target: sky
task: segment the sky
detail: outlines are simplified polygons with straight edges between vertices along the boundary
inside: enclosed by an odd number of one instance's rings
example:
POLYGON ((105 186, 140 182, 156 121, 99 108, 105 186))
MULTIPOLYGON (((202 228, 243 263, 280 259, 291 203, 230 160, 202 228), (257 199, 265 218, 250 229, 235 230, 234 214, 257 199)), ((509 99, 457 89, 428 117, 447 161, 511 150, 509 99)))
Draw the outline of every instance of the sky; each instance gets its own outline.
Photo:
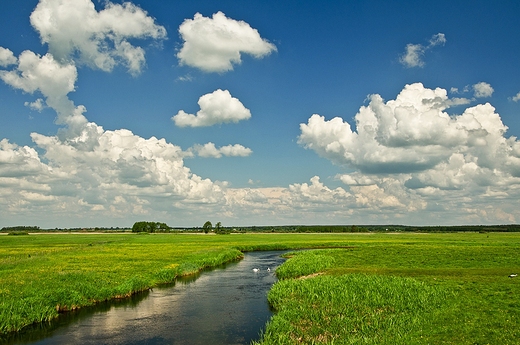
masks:
POLYGON ((207 220, 227 226, 315 224, 387 224, 420 225, 507 224, 520 222, 520 62, 519 2, 513 1, 326 1, 198 1, 2 0, 0 7, 0 226, 31 225, 43 227, 127 227, 138 221, 160 221, 172 226, 202 226, 207 220))

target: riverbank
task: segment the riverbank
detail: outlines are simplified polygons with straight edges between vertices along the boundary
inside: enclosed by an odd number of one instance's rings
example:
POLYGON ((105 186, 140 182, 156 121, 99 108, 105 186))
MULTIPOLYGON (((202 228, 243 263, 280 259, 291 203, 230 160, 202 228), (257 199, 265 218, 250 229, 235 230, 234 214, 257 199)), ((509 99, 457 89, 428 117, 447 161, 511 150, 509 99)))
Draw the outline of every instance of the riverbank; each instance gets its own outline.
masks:
POLYGON ((193 274, 205 268, 214 267, 241 257, 243 251, 268 250, 322 246, 327 243, 334 242, 330 236, 320 234, 312 238, 279 233, 275 238, 263 234, 255 235, 243 234, 231 236, 222 236, 195 234, 73 233, 39 233, 22 236, 2 236, 0 242, 0 333, 17 331, 29 324, 52 320, 60 313, 91 305, 111 299, 124 298, 161 284, 172 282, 179 276, 193 274))
POLYGON ((0 333, 16 331, 30 324, 52 320, 62 313, 112 299, 122 299, 162 284, 173 282, 177 277, 195 274, 206 268, 214 267, 242 258, 243 254, 238 249, 209 246, 200 247, 194 244, 174 240, 174 236, 141 236, 129 234, 74 234, 54 234, 50 236, 14 236, 2 237, 0 251, 0 333))
POLYGON ((280 281, 273 286, 267 298, 276 313, 268 324, 262 340, 255 345, 282 344, 403 344, 520 344, 520 280, 510 273, 520 272, 520 237, 501 234, 475 236, 453 236, 411 240, 375 242, 346 249, 328 249, 287 253, 291 258, 276 271, 280 281))

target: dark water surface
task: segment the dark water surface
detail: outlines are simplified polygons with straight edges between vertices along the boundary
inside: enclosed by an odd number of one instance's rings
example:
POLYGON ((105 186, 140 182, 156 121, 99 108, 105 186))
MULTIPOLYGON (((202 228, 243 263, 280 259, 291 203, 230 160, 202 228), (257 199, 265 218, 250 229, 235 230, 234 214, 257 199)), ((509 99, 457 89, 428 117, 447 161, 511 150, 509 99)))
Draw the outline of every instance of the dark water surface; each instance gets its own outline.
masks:
POLYGON ((171 344, 247 344, 259 338, 259 334, 272 314, 267 303, 267 292, 276 280, 273 270, 285 260, 280 257, 281 252, 247 252, 243 260, 201 274, 197 277, 177 281, 174 286, 155 288, 150 292, 136 296, 124 302, 113 302, 71 313, 50 324, 31 327, 3 342, 8 344, 69 345, 69 344, 96 345, 144 344, 148 345, 171 344), (258 272, 254 272, 252 268, 259 268, 258 272))

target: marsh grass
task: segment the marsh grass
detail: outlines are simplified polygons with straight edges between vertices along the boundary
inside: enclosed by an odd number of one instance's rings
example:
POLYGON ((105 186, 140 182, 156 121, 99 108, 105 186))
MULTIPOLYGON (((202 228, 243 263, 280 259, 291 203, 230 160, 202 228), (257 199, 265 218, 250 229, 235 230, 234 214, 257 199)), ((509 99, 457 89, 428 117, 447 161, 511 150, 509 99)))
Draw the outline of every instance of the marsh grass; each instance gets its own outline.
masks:
POLYGON ((333 267, 335 260, 334 256, 332 254, 334 250, 313 250, 309 251, 303 251, 298 253, 294 252, 285 253, 284 256, 290 258, 297 255, 298 259, 296 260, 290 260, 281 266, 276 270, 276 274, 279 279, 295 278, 313 274, 324 270, 333 267))
POLYGON ((91 235, 30 235, 20 239, 1 237, 0 242, 0 333, 15 331, 32 323, 52 320, 60 313, 112 299, 125 298, 158 285, 172 282, 177 277, 196 273, 205 268, 240 259, 243 255, 238 249, 217 247, 210 243, 203 245, 189 241, 180 241, 176 244, 175 239, 183 240, 181 236, 91 235))
POLYGON ((353 248, 306 251, 287 254, 291 258, 276 271, 281 280, 270 290, 268 299, 276 313, 268 324, 259 344, 520 344, 520 280, 508 278, 508 274, 520 271, 520 235, 452 234, 445 237, 417 235, 415 239, 405 236, 375 237, 359 242, 353 248))
POLYGON ((449 293, 443 288, 428 285, 411 278, 357 274, 339 276, 321 276, 303 280, 285 280, 275 284, 269 294, 269 302, 277 311, 276 315, 269 324, 263 338, 265 344, 330 344, 334 343, 349 344, 412 344, 414 337, 421 333, 422 327, 428 320, 430 313, 441 306, 449 293))

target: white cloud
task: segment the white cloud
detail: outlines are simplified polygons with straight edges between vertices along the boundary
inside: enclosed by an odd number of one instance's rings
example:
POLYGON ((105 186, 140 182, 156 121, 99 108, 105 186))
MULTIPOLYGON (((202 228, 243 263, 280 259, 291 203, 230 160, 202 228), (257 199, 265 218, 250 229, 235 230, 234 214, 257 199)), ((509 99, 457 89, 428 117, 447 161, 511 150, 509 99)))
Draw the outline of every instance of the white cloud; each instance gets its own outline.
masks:
POLYGON ((344 165, 370 173, 409 173, 431 169, 442 162, 447 162, 454 153, 459 153, 467 157, 477 157, 480 167, 499 168, 510 167, 510 171, 516 171, 518 166, 513 153, 518 144, 514 139, 507 139, 503 137, 507 129, 490 104, 479 105, 468 108, 460 116, 450 116, 444 111, 450 104, 446 91, 439 88, 433 90, 425 88, 418 83, 406 86, 396 99, 385 103, 379 95, 372 95, 368 106, 361 107, 356 117, 357 131, 352 131, 349 124, 337 117, 327 122, 323 116, 313 115, 306 124, 301 124, 301 134, 298 140, 301 144, 337 164, 344 165))
POLYGON ((48 169, 41 161, 36 150, 27 146, 21 147, 15 144, 11 144, 7 139, 2 139, 0 142, 0 177, 3 178, 9 177, 10 178, 21 177, 31 175, 45 174, 48 169))
POLYGON ((206 94, 200 97, 198 102, 200 109, 196 115, 190 114, 180 110, 172 119, 178 127, 188 127, 186 126, 196 127, 211 126, 217 124, 234 122, 236 123, 242 120, 248 120, 251 116, 250 111, 236 98, 232 97, 228 90, 224 90, 218 89, 212 93, 206 94))
POLYGON ((455 103, 448 98, 446 90, 424 88, 422 84, 406 85, 395 100, 384 102, 379 95, 372 95, 368 106, 361 107, 355 118, 357 131, 352 131, 349 124, 338 118, 327 121, 322 116, 313 115, 306 124, 301 125, 300 143, 336 164, 355 169, 353 173, 338 175, 339 179, 349 187, 348 191, 355 200, 349 206, 361 208, 356 214, 378 211, 377 220, 405 218, 409 220, 416 214, 420 223, 425 211, 431 223, 445 224, 445 219, 462 223, 483 223, 511 221, 520 219, 520 212, 508 204, 520 196, 520 143, 516 137, 504 138, 507 128, 489 103, 469 107, 459 115, 448 115, 444 110, 455 103))
POLYGON ((31 93, 37 91, 41 91, 46 97, 53 98, 57 98, 62 97, 72 91, 74 91, 74 87, 77 76, 77 70, 73 64, 60 65, 51 54, 47 54, 42 57, 32 52, 27 50, 20 55, 17 70, 9 71, 1 71, 0 75, 3 81, 15 88, 31 93))
MULTIPOLYGON (((297 203, 303 204, 312 203, 316 203, 324 205, 331 203, 343 203, 352 197, 351 195, 342 188, 330 189, 321 182, 319 176, 315 176, 310 179, 311 184, 305 183, 300 184, 296 183, 289 186, 289 190, 291 193, 290 201, 292 204, 297 203)), ((285 199, 286 203, 288 200, 286 197, 285 199)))
MULTIPOLYGON (((298 183, 292 184, 287 188, 254 188, 226 189, 226 205, 223 212, 227 217, 240 221, 241 218, 256 220, 257 224, 265 224, 267 218, 270 224, 293 222, 297 224, 316 223, 317 216, 323 224, 323 215, 330 220, 347 219, 353 215, 352 205, 356 201, 352 195, 340 187, 332 189, 323 184, 318 176, 310 178, 310 183, 298 183)), ((250 184, 255 182, 250 180, 250 184)))
POLYGON ((458 88, 455 87, 451 87, 450 89, 450 93, 458 94, 460 93, 458 88))
POLYGON ((78 134, 87 122, 87 120, 83 114, 87 109, 83 106, 75 106, 73 102, 69 100, 67 94, 75 90, 75 83, 77 79, 77 70, 74 64, 60 64, 49 52, 42 57, 28 50, 21 53, 18 59, 18 65, 10 71, 0 70, 0 78, 7 84, 15 88, 31 94, 39 91, 45 98, 46 104, 57 112, 56 124, 67 125, 70 131, 73 135, 78 134))
POLYGON ((366 186, 376 184, 375 180, 369 176, 357 173, 353 173, 349 174, 341 175, 336 176, 345 184, 351 186, 366 186))
POLYGON ((439 45, 443 45, 446 43, 446 39, 444 34, 443 33, 439 33, 434 35, 433 35, 429 42, 430 43, 428 47, 428 48, 433 47, 439 45))
POLYGON ((220 148, 216 148, 215 144, 211 142, 201 145, 195 145, 190 151, 196 152, 198 156, 202 157, 213 158, 221 158, 224 154, 224 156, 235 157, 246 157, 252 154, 252 150, 243 146, 239 144, 231 145, 224 146, 220 148))
POLYGON ((478 83, 473 85, 474 95, 475 98, 482 98, 491 97, 494 91, 494 90, 489 83, 484 82, 480 82, 478 83))
POLYGON ((56 214, 74 212, 77 217, 92 217, 91 212, 111 218, 123 217, 175 209, 179 207, 190 208, 190 204, 218 205, 225 202, 223 190, 225 184, 216 183, 194 174, 184 165, 183 158, 185 154, 180 148, 161 139, 152 138, 144 139, 127 130, 106 131, 95 123, 88 123, 78 137, 63 140, 56 136, 47 136, 35 133, 31 135, 34 142, 44 153, 41 158, 35 149, 11 144, 5 139, 0 142, 0 194, 4 198, 5 211, 14 214, 21 214, 39 212, 40 203, 35 204, 31 201, 53 201, 52 206, 41 212, 56 214))
POLYGON ((261 58, 277 50, 274 45, 261 37, 257 30, 252 28, 248 23, 228 18, 221 12, 217 12, 210 18, 202 16, 200 13, 196 13, 193 19, 187 19, 179 26, 179 32, 184 42, 183 46, 177 55, 181 65, 186 65, 200 69, 206 72, 225 72, 233 69, 233 64, 241 64, 241 53, 252 55, 256 58, 261 58))
POLYGON ((519 91, 516 95, 511 98, 513 100, 511 101, 518 102, 520 99, 520 93, 519 91))
MULTIPOLYGON (((196 154, 207 157, 248 156, 253 152, 240 144, 217 147, 212 143, 194 146, 187 152, 163 139, 140 137, 125 129, 109 131, 86 119, 84 106, 76 106, 67 96, 76 89, 77 61, 108 72, 119 64, 125 64, 133 75, 139 73, 144 65, 144 50, 129 43, 138 38, 163 39, 167 33, 142 10, 128 3, 117 5, 107 3, 105 10, 97 12, 90 0, 41 0, 30 19, 51 52, 42 56, 29 51, 22 52, 17 59, 9 49, 0 48, 0 78, 10 86, 31 94, 40 93, 42 97, 25 105, 37 110, 47 106, 55 109, 58 115, 56 122, 64 127, 55 135, 31 134, 35 147, 19 146, 4 139, 0 140, 0 218, 5 222, 22 219, 40 224, 45 219, 71 219, 69 224, 91 224, 93 219, 100 219, 106 226, 106 220, 119 218, 127 222, 143 219, 175 219, 176 223, 192 224, 200 218, 216 217, 250 223, 322 223, 326 220, 349 224, 397 222, 401 219, 406 223, 473 223, 518 222, 520 218, 517 201, 520 197, 520 143, 515 137, 505 138, 506 127, 489 103, 466 108, 460 115, 448 115, 445 110, 451 106, 469 104, 467 98, 448 98, 446 90, 425 88, 422 84, 407 85, 394 100, 385 101, 378 95, 371 95, 369 105, 359 108, 354 129, 339 117, 328 121, 316 114, 301 126, 300 143, 335 163, 353 169, 352 173, 337 175, 344 185, 332 189, 315 176, 307 182, 291 184, 287 187, 230 189, 226 182, 212 181, 195 174, 183 163, 186 157, 196 154)), ((181 25, 188 38, 178 55, 187 54, 182 63, 209 71, 225 71, 233 68, 233 63, 239 63, 241 52, 261 57, 277 49, 247 24, 229 19, 218 13, 211 19, 197 15, 181 25), (218 30, 224 28, 233 39, 227 42, 218 30), (200 35, 201 29, 208 29, 207 35, 200 35), (193 57, 199 51, 202 61, 193 57)), ((181 111, 172 119, 179 126, 203 126, 244 120, 251 117, 250 111, 227 91, 217 90, 199 98, 200 111, 194 116, 181 111)), ((426 50, 445 43, 444 34, 437 34, 431 38, 428 46, 410 45, 407 63, 419 66, 426 50)), ((493 90, 487 82, 465 87, 463 92, 475 91, 475 97, 490 97, 493 90)), ((47 220, 50 226, 63 226, 54 220, 47 220)), ((520 94, 512 99, 518 101, 520 94)))
POLYGON ((424 62, 422 60, 422 56, 424 55, 425 47, 419 44, 407 44, 405 53, 400 57, 400 62, 407 67, 420 67, 424 66, 424 62))
POLYGON ((234 144, 236 145, 228 145, 221 147, 220 151, 221 151, 223 155, 227 156, 238 157, 246 157, 252 154, 252 150, 243 146, 239 144, 234 144))
MULTIPOLYGON (((67 95, 74 90, 77 77, 75 57, 93 67, 108 70, 121 61, 127 65, 131 73, 138 72, 144 60, 141 50, 126 42, 126 38, 162 38, 165 33, 163 27, 157 27, 145 12, 128 3, 121 6, 108 3, 105 10, 98 13, 90 1, 51 1, 41 0, 30 19, 52 52, 41 56, 30 51, 23 51, 18 59, 7 49, 1 49, 1 62, 4 67, 14 65, 8 70, 0 70, 0 78, 7 84, 28 93, 40 93, 44 97, 26 105, 36 110, 43 109, 44 102, 58 113, 56 124, 64 125, 54 137, 35 133, 30 134, 37 148, 20 147, 4 139, 0 141, 0 218, 5 219, 16 217, 43 219, 51 215, 60 219, 73 213, 75 218, 92 219, 93 214, 109 218, 128 217, 134 215, 168 214, 175 209, 182 209, 183 214, 190 215, 197 207, 191 205, 223 205, 225 182, 214 182, 194 174, 184 165, 183 158, 190 154, 162 139, 144 139, 127 130, 107 131, 86 119, 84 106, 75 106, 67 95)), ((239 118, 241 102, 228 96, 224 101, 228 111, 239 118)), ((219 150, 228 155, 246 155, 249 150, 240 145, 230 145, 219 150)), ((208 107, 210 114, 218 104, 210 100, 208 107)))
POLYGON ((447 105, 450 107, 452 106, 465 105, 471 103, 471 100, 467 98, 452 98, 447 101, 447 105))
POLYGON ((405 49, 405 53, 401 54, 400 61, 405 67, 411 68, 416 67, 423 67, 424 65, 423 57, 426 51, 436 46, 443 45, 447 42, 444 33, 439 33, 432 36, 427 46, 420 44, 407 44, 405 49))
POLYGON ((129 43, 128 39, 163 39, 167 36, 165 28, 155 24, 154 19, 148 16, 146 12, 131 3, 115 4, 107 1, 105 9, 99 12, 95 8, 94 3, 89 0, 40 0, 30 17, 31 24, 39 32, 42 43, 48 43, 49 51, 61 64, 73 59, 104 71, 111 71, 116 65, 123 63, 131 74, 136 75, 140 73, 145 62, 144 50, 129 43))
MULTIPOLYGON (((16 59, 10 50, 4 48, 0 49, 0 62, 2 66, 17 65, 9 70, 0 70, 0 78, 7 84, 28 93, 40 92, 44 97, 46 105, 54 109, 57 113, 56 124, 67 126, 59 132, 62 138, 75 138, 87 127, 88 121, 84 115, 86 108, 81 105, 77 106, 68 98, 68 94, 74 91, 77 78, 76 60, 89 66, 110 72, 115 65, 123 62, 128 68, 130 73, 134 75, 139 73, 145 61, 143 48, 133 46, 126 40, 132 38, 147 38, 160 39, 165 38, 166 32, 164 28, 155 24, 153 19, 144 11, 128 2, 120 5, 107 2, 104 10, 97 12, 91 0, 41 0, 31 15, 31 24, 40 34, 42 42, 48 44, 50 52, 42 56, 26 50, 16 59)), ((40 110, 44 107, 42 98, 34 102, 25 104, 33 109, 40 110)))
POLYGON ((33 110, 40 112, 46 107, 44 103, 43 99, 39 98, 33 102, 26 102, 23 104, 33 110))
POLYGON ((6 48, 0 47, 0 67, 6 67, 10 65, 18 63, 17 62, 17 60, 12 51, 6 48))
POLYGON ((195 79, 190 75, 192 74, 188 74, 184 76, 179 76, 176 80, 183 82, 191 82, 195 79))

